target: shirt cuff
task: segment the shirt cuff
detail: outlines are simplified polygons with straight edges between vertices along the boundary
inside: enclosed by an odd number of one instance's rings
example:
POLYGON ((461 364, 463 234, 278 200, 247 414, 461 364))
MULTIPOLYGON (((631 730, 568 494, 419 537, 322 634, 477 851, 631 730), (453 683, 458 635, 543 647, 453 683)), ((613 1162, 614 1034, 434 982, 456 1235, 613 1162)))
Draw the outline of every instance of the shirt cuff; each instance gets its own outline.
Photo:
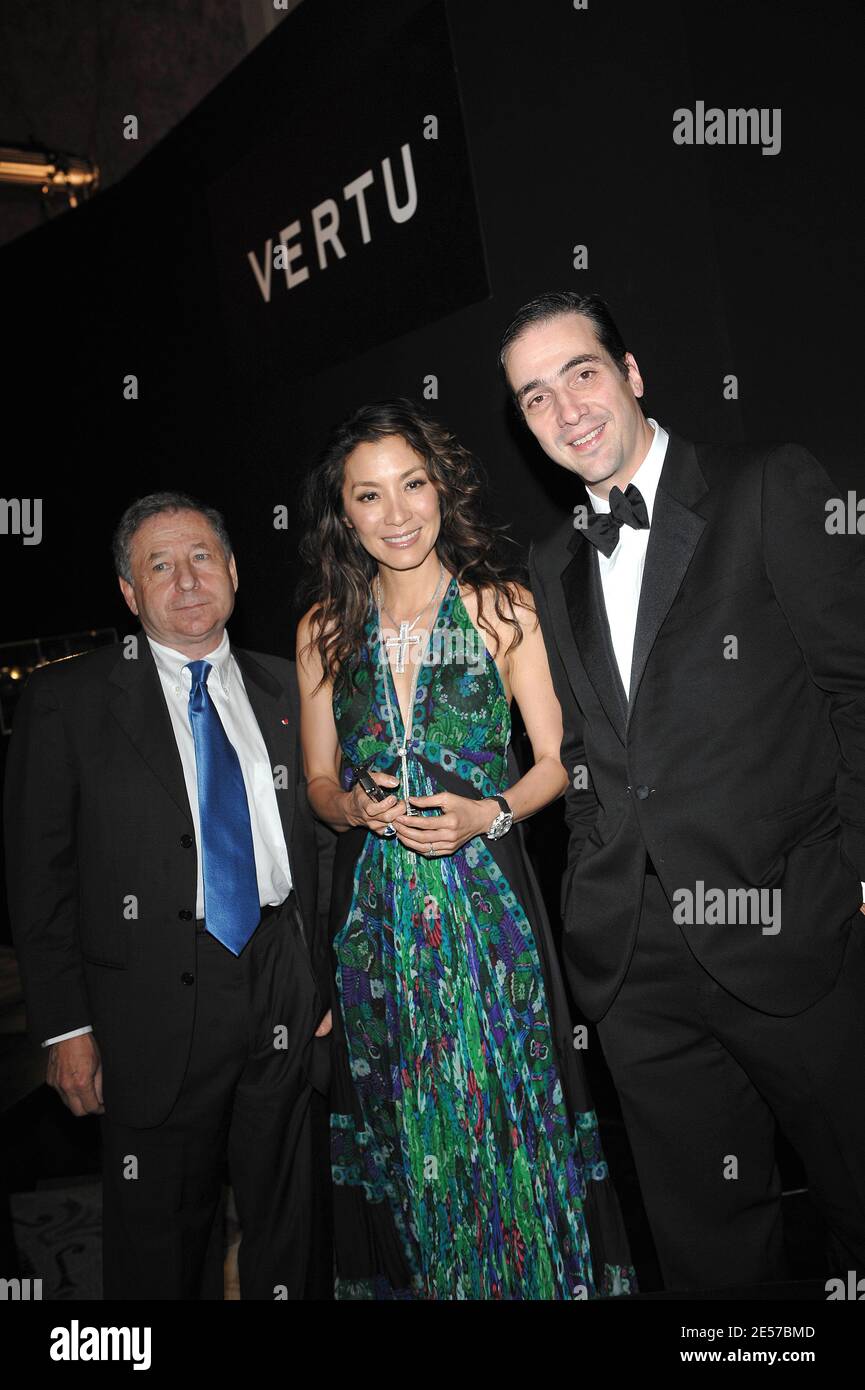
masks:
POLYGON ((47 1039, 40 1046, 47 1047, 55 1043, 93 1032, 91 1024, 75 1030, 47 1039))

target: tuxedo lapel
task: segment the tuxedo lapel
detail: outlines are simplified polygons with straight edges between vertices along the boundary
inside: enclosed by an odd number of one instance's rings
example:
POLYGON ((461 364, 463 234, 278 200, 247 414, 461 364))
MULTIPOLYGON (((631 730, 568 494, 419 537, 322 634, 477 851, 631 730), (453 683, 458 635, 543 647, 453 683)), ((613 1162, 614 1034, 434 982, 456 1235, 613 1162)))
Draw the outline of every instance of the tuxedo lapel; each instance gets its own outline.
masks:
POLYGON ((192 821, 181 761, 158 673, 147 638, 142 630, 136 635, 137 653, 134 658, 120 657, 109 678, 115 689, 109 699, 109 709, 139 753, 158 778, 181 811, 192 821))
POLYGON ((291 838, 296 802, 295 790, 297 777, 296 752, 297 729, 289 707, 289 692, 272 676, 270 672, 243 649, 232 647, 232 651, 241 670, 246 691, 265 743, 272 769, 285 768, 285 786, 277 785, 277 800, 286 846, 290 853, 291 838))
POLYGON ((624 742, 627 713, 626 697, 613 651, 595 548, 576 527, 567 548, 571 556, 560 577, 567 616, 580 658, 599 699, 620 739, 624 742))
POLYGON ((661 627, 680 588, 706 523, 705 519, 689 509, 708 489, 699 467, 693 445, 671 434, 655 500, 639 602, 632 660, 628 713, 629 724, 648 659, 661 627))

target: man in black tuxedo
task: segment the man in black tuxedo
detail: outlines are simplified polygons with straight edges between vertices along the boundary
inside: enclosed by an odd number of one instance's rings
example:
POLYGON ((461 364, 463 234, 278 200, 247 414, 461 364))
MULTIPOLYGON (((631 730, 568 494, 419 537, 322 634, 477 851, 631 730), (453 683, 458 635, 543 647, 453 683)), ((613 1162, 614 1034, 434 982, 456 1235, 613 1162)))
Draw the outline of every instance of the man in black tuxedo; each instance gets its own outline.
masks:
POLYGON ((183 494, 161 492, 133 503, 117 527, 113 550, 122 593, 143 629, 121 643, 35 670, 17 708, 8 761, 5 798, 10 911, 33 1038, 48 1048, 47 1078, 75 1115, 101 1114, 104 1186, 104 1297, 171 1299, 222 1298, 221 1189, 227 1159, 242 1231, 239 1264, 241 1296, 247 1300, 310 1296, 311 1217, 310 1104, 312 1085, 326 1089, 330 1030, 328 957, 323 933, 333 840, 308 809, 299 748, 299 702, 293 662, 232 647, 224 628, 234 608, 238 572, 221 514, 183 494))
POLYGON ((501 362, 518 411, 549 457, 583 481, 572 518, 531 553, 532 584, 565 723, 562 756, 571 776, 565 807, 570 839, 562 896, 565 959, 576 1000, 597 1030, 620 1097, 665 1283, 680 1290, 752 1284, 786 1277, 774 1144, 776 1120, 803 1159, 812 1196, 825 1217, 839 1266, 865 1271, 865 925, 860 914, 865 873, 865 544, 858 536, 826 533, 830 478, 801 447, 694 446, 642 415, 643 381, 602 300, 564 292, 546 296, 522 308, 503 339, 501 362))

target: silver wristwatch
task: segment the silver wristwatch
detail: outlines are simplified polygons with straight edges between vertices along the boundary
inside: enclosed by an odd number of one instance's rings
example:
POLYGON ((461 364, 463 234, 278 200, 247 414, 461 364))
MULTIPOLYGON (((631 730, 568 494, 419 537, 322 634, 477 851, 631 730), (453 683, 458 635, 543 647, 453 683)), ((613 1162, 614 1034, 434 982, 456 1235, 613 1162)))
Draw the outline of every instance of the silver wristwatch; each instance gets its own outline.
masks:
POLYGON ((509 831, 513 823, 513 814, 507 801, 502 796, 496 795, 488 799, 494 799, 501 809, 493 820, 486 833, 486 837, 492 841, 500 838, 509 831))

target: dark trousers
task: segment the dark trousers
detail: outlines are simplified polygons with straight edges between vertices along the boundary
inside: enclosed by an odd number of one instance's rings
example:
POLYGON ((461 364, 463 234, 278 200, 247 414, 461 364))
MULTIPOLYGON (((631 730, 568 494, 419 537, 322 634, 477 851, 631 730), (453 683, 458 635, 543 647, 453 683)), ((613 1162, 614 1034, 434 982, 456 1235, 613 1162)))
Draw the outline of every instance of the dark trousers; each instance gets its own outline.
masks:
POLYGON ((794 1017, 775 1017, 746 1006, 715 982, 695 958, 656 877, 647 875, 635 952, 619 993, 597 1029, 620 1099, 666 1288, 677 1290, 721 1288, 787 1278, 782 1235, 781 1188, 775 1157, 776 1122, 800 1156, 806 1170, 810 1194, 828 1224, 833 1266, 865 1272, 865 916, 854 921, 842 970, 831 992, 813 1006, 794 1017))
POLYGON ((102 1119, 104 1200, 104 1298, 109 1299, 221 1299, 223 1253, 222 1188, 226 1159, 242 1232, 238 1260, 242 1299, 296 1299, 304 1297, 311 1242, 311 1154, 309 1061, 320 1008, 308 957, 288 902, 262 922, 239 958, 206 932, 196 932, 196 1011, 188 1068, 174 1107, 163 1124, 145 1129, 115 1124, 107 1112, 102 1119))

